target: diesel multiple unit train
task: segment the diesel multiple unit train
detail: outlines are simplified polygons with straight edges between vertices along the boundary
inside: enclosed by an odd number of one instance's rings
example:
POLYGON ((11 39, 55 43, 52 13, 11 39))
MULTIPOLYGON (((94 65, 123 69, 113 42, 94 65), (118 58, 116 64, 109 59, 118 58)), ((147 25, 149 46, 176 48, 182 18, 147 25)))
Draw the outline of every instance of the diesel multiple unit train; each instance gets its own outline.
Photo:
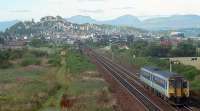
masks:
POLYGON ((147 87, 165 99, 170 100, 174 103, 172 104, 178 105, 187 104, 187 103, 189 96, 189 83, 184 77, 179 75, 175 73, 159 70, 161 69, 154 67, 142 67, 140 71, 140 79, 144 84, 147 87))

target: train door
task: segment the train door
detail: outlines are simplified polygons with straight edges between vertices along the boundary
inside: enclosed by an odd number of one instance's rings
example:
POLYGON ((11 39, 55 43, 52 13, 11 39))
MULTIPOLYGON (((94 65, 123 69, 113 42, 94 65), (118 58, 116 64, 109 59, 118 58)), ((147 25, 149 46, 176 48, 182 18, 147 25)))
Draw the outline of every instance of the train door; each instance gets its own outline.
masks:
POLYGON ((169 79, 169 95, 170 97, 175 96, 175 90, 174 83, 175 85, 175 80, 171 79, 170 81, 169 79))
POLYGON ((189 82, 186 80, 184 80, 183 85, 183 93, 185 97, 189 97, 189 82))
POLYGON ((182 87, 183 83, 182 79, 178 78, 177 79, 175 82, 175 89, 176 97, 181 97, 182 95, 182 87))

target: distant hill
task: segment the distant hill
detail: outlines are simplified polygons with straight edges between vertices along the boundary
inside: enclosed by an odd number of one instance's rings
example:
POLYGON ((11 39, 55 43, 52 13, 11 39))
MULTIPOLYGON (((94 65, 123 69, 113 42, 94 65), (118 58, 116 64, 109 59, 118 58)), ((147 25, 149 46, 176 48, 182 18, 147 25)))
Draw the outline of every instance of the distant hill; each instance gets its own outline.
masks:
POLYGON ((104 24, 115 25, 126 26, 130 26, 139 27, 140 24, 141 26, 141 22, 137 17, 129 15, 123 15, 125 16, 121 16, 115 19, 106 21, 99 21, 98 24, 104 24))
POLYGON ((137 17, 130 15, 125 15, 123 16, 122 16, 112 20, 100 21, 98 21, 87 16, 74 16, 68 19, 67 20, 71 21, 69 22, 78 23, 90 23, 101 24, 105 24, 121 26, 130 26, 139 28, 143 28, 149 30, 172 30, 184 28, 200 28, 200 16, 196 15, 175 15, 167 17, 157 17, 149 19, 143 20, 145 21, 140 21, 137 17))
POLYGON ((67 20, 73 23, 81 24, 90 23, 96 23, 97 21, 88 16, 76 15, 78 16, 73 16, 69 18, 67 18, 67 20))
POLYGON ((16 20, 12 21, 4 21, 0 22, 0 31, 5 31, 5 30, 18 22, 19 21, 16 20))
POLYGON ((175 16, 166 17, 162 17, 158 18, 148 19, 144 21, 143 22, 143 26, 142 26, 143 28, 152 29, 173 29, 190 28, 199 28, 200 26, 200 16, 196 15, 173 15, 175 16))
POLYGON ((122 26, 138 26, 142 23, 141 22, 137 17, 131 15, 127 15, 121 16, 115 19, 111 20, 102 21, 98 21, 88 16, 83 16, 79 15, 77 16, 73 16, 69 18, 67 18, 67 20, 73 23, 83 24, 86 23, 101 24, 113 25, 122 26))

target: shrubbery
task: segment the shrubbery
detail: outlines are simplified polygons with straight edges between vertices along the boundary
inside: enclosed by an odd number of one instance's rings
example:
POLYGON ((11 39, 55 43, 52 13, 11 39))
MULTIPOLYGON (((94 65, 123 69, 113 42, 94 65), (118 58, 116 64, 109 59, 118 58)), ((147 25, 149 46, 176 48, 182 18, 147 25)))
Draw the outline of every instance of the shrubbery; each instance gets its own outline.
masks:
POLYGON ((83 57, 80 53, 71 51, 70 53, 66 53, 68 54, 66 60, 66 68, 70 70, 71 73, 78 73, 88 70, 93 69, 96 67, 88 61, 90 60, 84 56, 83 57))
POLYGON ((200 75, 200 70, 198 70, 194 67, 193 66, 189 66, 181 64, 179 65, 173 65, 173 71, 177 72, 177 73, 181 74, 189 80, 194 80, 196 76, 200 75))
POLYGON ((11 62, 9 61, 13 60, 20 59, 22 60, 20 64, 20 65, 25 66, 30 65, 34 64, 32 65, 40 65, 41 61, 39 58, 43 57, 47 57, 48 55, 49 54, 45 51, 36 50, 20 49, 7 49, 9 50, 4 50, 0 51, 0 68, 8 68, 12 66, 11 62))
POLYGON ((191 82, 191 89, 198 91, 200 91, 200 78, 196 79, 195 80, 191 82))
POLYGON ((36 57, 36 56, 28 53, 25 55, 24 56, 21 62, 22 67, 23 66, 34 65, 40 65, 41 64, 41 60, 37 58, 36 57))
POLYGON ((61 58, 59 54, 60 53, 55 53, 51 55, 50 56, 48 62, 50 64, 54 66, 61 66, 61 58))
POLYGON ((13 50, 9 50, 10 55, 9 59, 13 60, 16 59, 24 57, 22 56, 27 52, 25 51, 29 51, 26 49, 17 49, 13 50))
POLYGON ((11 63, 9 61, 10 54, 9 51, 0 51, 0 68, 7 68, 11 66, 11 63))
POLYGON ((138 56, 139 57, 149 56, 154 57, 187 57, 196 56, 196 46, 189 41, 185 41, 178 44, 176 45, 178 46, 169 46, 161 45, 155 42, 149 42, 141 40, 140 41, 136 41, 130 45, 129 44, 131 54, 134 55, 138 56))

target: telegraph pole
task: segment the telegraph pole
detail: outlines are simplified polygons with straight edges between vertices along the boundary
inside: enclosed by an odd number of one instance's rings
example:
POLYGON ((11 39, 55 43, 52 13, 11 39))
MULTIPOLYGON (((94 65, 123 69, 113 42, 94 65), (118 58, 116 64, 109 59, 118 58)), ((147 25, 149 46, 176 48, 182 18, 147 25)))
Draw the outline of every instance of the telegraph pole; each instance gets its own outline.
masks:
POLYGON ((170 72, 172 72, 172 68, 173 64, 180 64, 180 61, 176 60, 174 60, 171 58, 169 58, 170 66, 170 72))
POLYGON ((170 64, 170 72, 172 72, 172 63, 171 59, 169 60, 170 64))

